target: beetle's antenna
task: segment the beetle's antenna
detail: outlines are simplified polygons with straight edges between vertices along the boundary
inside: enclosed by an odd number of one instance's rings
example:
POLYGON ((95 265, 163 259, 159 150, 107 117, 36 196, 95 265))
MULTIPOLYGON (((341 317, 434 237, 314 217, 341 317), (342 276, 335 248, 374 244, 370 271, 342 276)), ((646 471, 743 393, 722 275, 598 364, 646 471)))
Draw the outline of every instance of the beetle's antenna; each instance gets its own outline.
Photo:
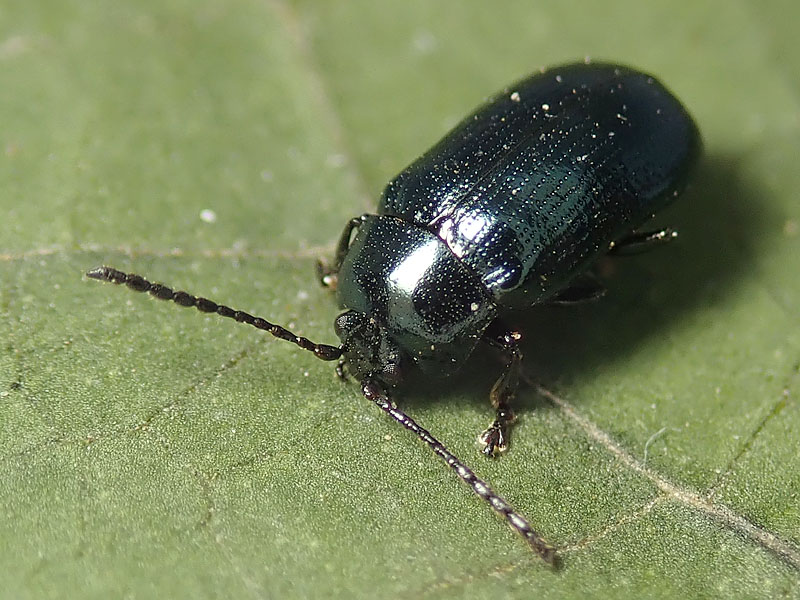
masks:
POLYGON ((278 338, 295 344, 303 349, 311 352, 318 358, 328 361, 335 360, 341 357, 343 350, 339 347, 315 343, 304 337, 299 336, 280 326, 269 322, 262 318, 253 316, 245 312, 236 310, 224 305, 218 304, 206 298, 194 296, 184 291, 175 291, 164 285, 157 283, 152 283, 139 275, 126 273, 110 267, 104 266, 90 270, 86 273, 87 277, 120 285, 125 284, 129 289, 139 292, 147 292, 154 297, 163 300, 170 300, 183 307, 196 307, 200 312, 213 313, 245 323, 266 331, 278 338))
POLYGON ((513 507, 493 490, 487 483, 476 476, 474 472, 452 453, 429 432, 393 404, 389 398, 377 383, 371 379, 362 382, 362 394, 375 404, 402 426, 411 431, 452 468, 463 481, 469 485, 473 492, 489 504, 491 508, 504 518, 511 528, 520 534, 543 560, 552 565, 557 565, 558 559, 555 548, 547 543, 513 507))

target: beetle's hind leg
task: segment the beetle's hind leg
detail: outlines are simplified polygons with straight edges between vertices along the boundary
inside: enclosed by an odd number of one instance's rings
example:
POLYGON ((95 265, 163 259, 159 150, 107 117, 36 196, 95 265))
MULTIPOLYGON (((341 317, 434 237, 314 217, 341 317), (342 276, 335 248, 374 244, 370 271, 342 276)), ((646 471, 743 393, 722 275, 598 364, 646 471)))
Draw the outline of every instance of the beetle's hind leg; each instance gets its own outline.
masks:
POLYGON ((584 273, 571 281, 568 287, 564 288, 545 302, 549 305, 571 305, 597 300, 606 294, 606 287, 598 280, 596 276, 590 273, 584 273))
POLYGON ((609 249, 609 254, 616 255, 627 255, 639 253, 670 242, 677 238, 678 232, 671 228, 664 228, 660 230, 645 232, 633 232, 627 236, 617 241, 612 243, 609 249))
POLYGON ((482 453, 488 456, 492 457, 507 450, 510 440, 510 431, 516 417, 510 405, 519 384, 519 378, 523 355, 518 343, 521 338, 519 333, 506 329, 496 322, 490 326, 484 336, 484 341, 501 350, 507 356, 507 362, 503 372, 494 384, 490 393, 490 401, 496 412, 495 419, 491 424, 478 438, 482 453))

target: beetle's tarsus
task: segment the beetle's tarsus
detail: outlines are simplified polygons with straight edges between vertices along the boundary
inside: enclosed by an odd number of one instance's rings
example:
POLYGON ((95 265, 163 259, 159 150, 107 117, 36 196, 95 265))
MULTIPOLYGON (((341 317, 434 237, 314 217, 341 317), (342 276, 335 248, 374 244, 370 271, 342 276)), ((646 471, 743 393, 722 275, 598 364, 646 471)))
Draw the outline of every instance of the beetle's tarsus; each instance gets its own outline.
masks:
POLYGON ((668 227, 659 230, 644 232, 634 232, 618 241, 611 243, 609 250, 609 254, 614 255, 629 255, 641 253, 675 240, 678 236, 678 231, 668 227))
POLYGON ((547 305, 568 305, 579 304, 596 300, 602 297, 606 294, 606 288, 592 273, 586 273, 572 280, 569 286, 560 291, 551 298, 546 301, 547 305))
MULTIPOLYGON (((515 418, 506 420, 498 417, 478 437, 478 444, 480 452, 484 455, 490 458, 496 458, 507 451, 510 445, 511 433, 511 429, 515 418)), ((498 413, 503 412, 511 412, 509 408, 502 411, 498 410, 498 413)))
POLYGON ((326 261, 322 259, 317 259, 315 267, 318 280, 322 286, 333 291, 336 290, 338 280, 337 275, 337 271, 326 261))
POLYGON ((335 368, 335 372, 338 378, 342 381, 347 381, 348 375, 345 369, 346 364, 346 360, 344 358, 340 358, 335 368))
POLYGON ((495 409, 495 418, 488 428, 479 435, 478 440, 482 453, 489 457, 495 457, 509 449, 511 428, 517 417, 510 405, 518 387, 520 370, 523 356, 518 344, 521 338, 520 334, 507 328, 501 321, 495 320, 484 335, 484 340, 491 345, 501 350, 507 357, 507 363, 502 373, 493 386, 490 395, 490 403, 495 409))

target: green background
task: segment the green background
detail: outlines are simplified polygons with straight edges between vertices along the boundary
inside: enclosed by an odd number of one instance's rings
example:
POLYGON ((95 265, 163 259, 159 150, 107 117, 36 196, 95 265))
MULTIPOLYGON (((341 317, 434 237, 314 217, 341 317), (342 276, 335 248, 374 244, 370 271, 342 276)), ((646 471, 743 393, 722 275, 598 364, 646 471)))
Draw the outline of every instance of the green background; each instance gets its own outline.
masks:
POLYGON ((346 597, 351 598, 800 597, 800 415, 796 395, 800 382, 800 70, 797 2, 506 2, 191 0, 123 2, 112 0, 37 1, 0 6, 0 566, 3 597, 346 597), (609 295, 601 302, 568 310, 542 309, 524 318, 527 379, 535 383, 522 389, 513 449, 499 461, 479 457, 473 441, 490 417, 486 394, 499 368, 491 355, 478 354, 461 376, 444 383, 418 383, 397 396, 402 405, 477 470, 562 550, 564 569, 552 572, 428 451, 333 375, 331 366, 256 331, 85 280, 81 273, 101 263, 132 270, 295 327, 314 340, 333 342, 334 303, 312 274, 315 258, 329 254, 345 220, 372 207, 384 183, 489 94, 534 69, 587 56, 627 63, 656 74, 686 103, 701 127, 707 151, 689 192, 657 221, 680 229, 680 241, 657 252, 605 264, 609 295), (199 218, 204 209, 215 211, 213 224, 199 218))

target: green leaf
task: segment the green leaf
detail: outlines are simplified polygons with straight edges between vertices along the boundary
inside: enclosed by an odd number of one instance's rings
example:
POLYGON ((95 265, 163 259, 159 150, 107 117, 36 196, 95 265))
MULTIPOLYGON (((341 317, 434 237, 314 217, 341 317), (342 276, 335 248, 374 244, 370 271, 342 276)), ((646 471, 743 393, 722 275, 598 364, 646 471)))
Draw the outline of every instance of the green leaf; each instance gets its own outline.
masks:
POLYGON ((179 0, 130 2, 38 1, 0 7, 0 333, 4 342, 0 356, 0 567, 3 597, 426 597, 786 597, 800 595, 800 468, 798 462, 800 359, 800 170, 800 54, 796 40, 796 2, 611 3, 357 2, 179 0), (575 310, 538 310, 525 319, 527 385, 518 396, 519 420, 511 453, 490 463, 476 453, 473 439, 491 418, 486 395, 497 370, 489 356, 478 356, 454 382, 414 384, 396 400, 492 484, 562 551, 563 568, 553 573, 432 455, 312 356, 253 330, 87 280, 83 271, 108 263, 287 324, 314 340, 333 343, 334 302, 313 277, 314 259, 329 255, 346 219, 372 208, 383 184, 491 92, 537 68, 588 56, 628 63, 658 75, 685 102, 700 124, 707 150, 690 192, 658 221, 680 229, 680 242, 655 253, 609 263, 607 298, 575 310))

